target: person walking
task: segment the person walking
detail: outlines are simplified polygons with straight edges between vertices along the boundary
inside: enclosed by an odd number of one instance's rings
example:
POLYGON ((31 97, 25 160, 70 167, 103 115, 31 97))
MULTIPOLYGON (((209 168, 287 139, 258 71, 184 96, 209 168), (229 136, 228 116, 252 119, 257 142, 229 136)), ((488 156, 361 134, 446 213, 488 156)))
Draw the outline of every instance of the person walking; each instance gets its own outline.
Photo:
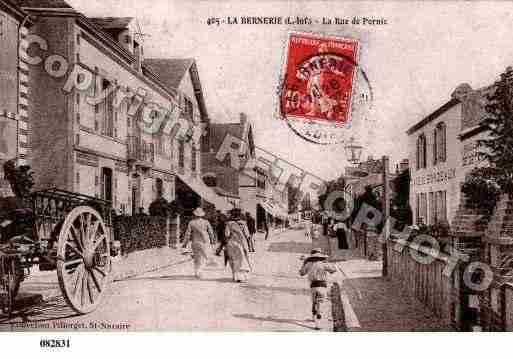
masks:
POLYGON ((265 238, 263 239, 267 241, 269 236, 269 226, 267 214, 265 214, 264 217, 263 225, 265 233, 265 238))
POLYGON ((247 213, 246 211, 246 219, 248 230, 250 235, 248 238, 248 248, 250 252, 255 252, 254 243, 254 236, 256 232, 256 225, 255 220, 248 211, 247 213))
POLYGON ((312 314, 315 325, 315 329, 321 329, 320 323, 322 319, 323 311, 323 304, 326 300, 327 296, 327 284, 328 274, 334 274, 338 269, 333 265, 327 263, 328 256, 322 253, 321 248, 314 248, 311 252, 310 256, 305 259, 299 273, 302 276, 308 275, 308 279, 310 283, 311 296, 312 302, 312 314))
POLYGON ((217 216, 216 221, 216 235, 219 246, 216 251, 216 254, 218 257, 226 244, 225 233, 226 224, 227 220, 226 216, 219 210, 216 211, 217 216))
POLYGON ((333 227, 333 231, 334 231, 337 238, 338 245, 338 249, 349 249, 347 238, 347 227, 343 221, 338 221, 333 227))
POLYGON ((193 255, 194 269, 196 278, 201 279, 202 277, 202 270, 205 263, 209 260, 211 247, 209 244, 211 239, 215 237, 214 232, 209 222, 202 217, 206 216, 204 211, 200 206, 193 211, 194 217, 188 224, 183 240, 183 248, 186 248, 189 242, 191 242, 191 247, 193 255))
POLYGON ((323 229, 323 235, 326 236, 328 235, 329 221, 329 216, 328 218, 327 214, 323 213, 321 218, 323 229))
POLYGON ((248 256, 247 239, 250 235, 245 221, 241 217, 241 213, 240 209, 232 209, 230 213, 231 217, 229 221, 226 224, 225 234, 226 240, 225 253, 232 272, 232 279, 236 282, 240 282, 243 280, 247 280, 247 274, 250 270, 250 265, 248 256))

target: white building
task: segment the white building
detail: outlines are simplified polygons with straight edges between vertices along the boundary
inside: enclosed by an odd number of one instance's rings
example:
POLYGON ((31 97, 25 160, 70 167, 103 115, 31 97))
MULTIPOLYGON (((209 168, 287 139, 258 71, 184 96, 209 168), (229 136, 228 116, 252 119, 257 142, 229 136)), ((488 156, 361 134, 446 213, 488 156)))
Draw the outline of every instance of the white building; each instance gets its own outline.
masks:
POLYGON ((410 188, 410 204, 413 213, 414 223, 434 224, 445 219, 451 224, 461 199, 461 185, 464 181, 466 176, 473 168, 484 164, 478 156, 476 145, 478 140, 484 138, 486 134, 484 127, 480 125, 484 112, 484 100, 491 87, 474 90, 467 84, 462 84, 455 89, 450 100, 413 126, 407 132, 409 139, 409 158, 411 179, 410 188))

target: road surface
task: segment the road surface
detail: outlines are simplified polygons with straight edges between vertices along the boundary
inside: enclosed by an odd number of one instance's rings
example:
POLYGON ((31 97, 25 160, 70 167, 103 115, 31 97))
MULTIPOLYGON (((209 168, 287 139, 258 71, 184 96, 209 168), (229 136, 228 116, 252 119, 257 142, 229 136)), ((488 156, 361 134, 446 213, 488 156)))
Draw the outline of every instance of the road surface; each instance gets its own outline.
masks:
MULTIPOLYGON (((101 306, 93 313, 79 316, 69 309, 59 291, 55 272, 42 273, 29 278, 21 287, 24 292, 45 293, 45 302, 26 309, 10 319, 0 317, 0 330, 125 330, 134 331, 153 330, 192 331, 312 331, 310 295, 307 280, 297 275, 301 262, 300 257, 311 250, 312 244, 304 235, 302 230, 277 231, 267 242, 259 233, 257 240, 256 253, 250 255, 255 269, 247 283, 233 283, 228 266, 224 267, 221 257, 216 257, 218 266, 207 268, 203 279, 194 279, 192 264, 188 257, 177 255, 176 263, 162 270, 143 274, 132 278, 112 283, 101 306)), ((328 302, 325 309, 328 315, 323 320, 323 330, 331 330, 331 309, 328 302)))

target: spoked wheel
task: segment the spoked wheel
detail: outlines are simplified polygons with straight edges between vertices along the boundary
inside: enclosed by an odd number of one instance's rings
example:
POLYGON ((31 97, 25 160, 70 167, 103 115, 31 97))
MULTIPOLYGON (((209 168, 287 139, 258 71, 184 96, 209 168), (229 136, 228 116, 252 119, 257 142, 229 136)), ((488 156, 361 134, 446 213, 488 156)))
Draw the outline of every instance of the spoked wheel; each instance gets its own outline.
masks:
POLYGON ((98 307, 109 284, 111 265, 109 232, 98 212, 87 206, 80 206, 73 209, 67 216, 60 231, 57 252, 57 272, 61 290, 69 306, 79 314, 85 314, 93 311, 98 307))

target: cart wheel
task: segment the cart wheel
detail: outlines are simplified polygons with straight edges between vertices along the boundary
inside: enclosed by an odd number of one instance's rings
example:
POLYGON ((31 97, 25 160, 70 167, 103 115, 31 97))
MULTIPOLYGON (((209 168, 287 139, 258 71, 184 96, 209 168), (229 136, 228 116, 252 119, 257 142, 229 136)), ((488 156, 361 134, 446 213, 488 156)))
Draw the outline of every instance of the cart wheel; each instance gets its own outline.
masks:
POLYGON ((99 213, 90 207, 86 206, 80 206, 73 209, 66 217, 59 235, 57 253, 57 272, 61 290, 69 306, 79 314, 84 314, 94 311, 100 303, 110 280, 111 261, 110 252, 110 242, 109 233, 99 213))

